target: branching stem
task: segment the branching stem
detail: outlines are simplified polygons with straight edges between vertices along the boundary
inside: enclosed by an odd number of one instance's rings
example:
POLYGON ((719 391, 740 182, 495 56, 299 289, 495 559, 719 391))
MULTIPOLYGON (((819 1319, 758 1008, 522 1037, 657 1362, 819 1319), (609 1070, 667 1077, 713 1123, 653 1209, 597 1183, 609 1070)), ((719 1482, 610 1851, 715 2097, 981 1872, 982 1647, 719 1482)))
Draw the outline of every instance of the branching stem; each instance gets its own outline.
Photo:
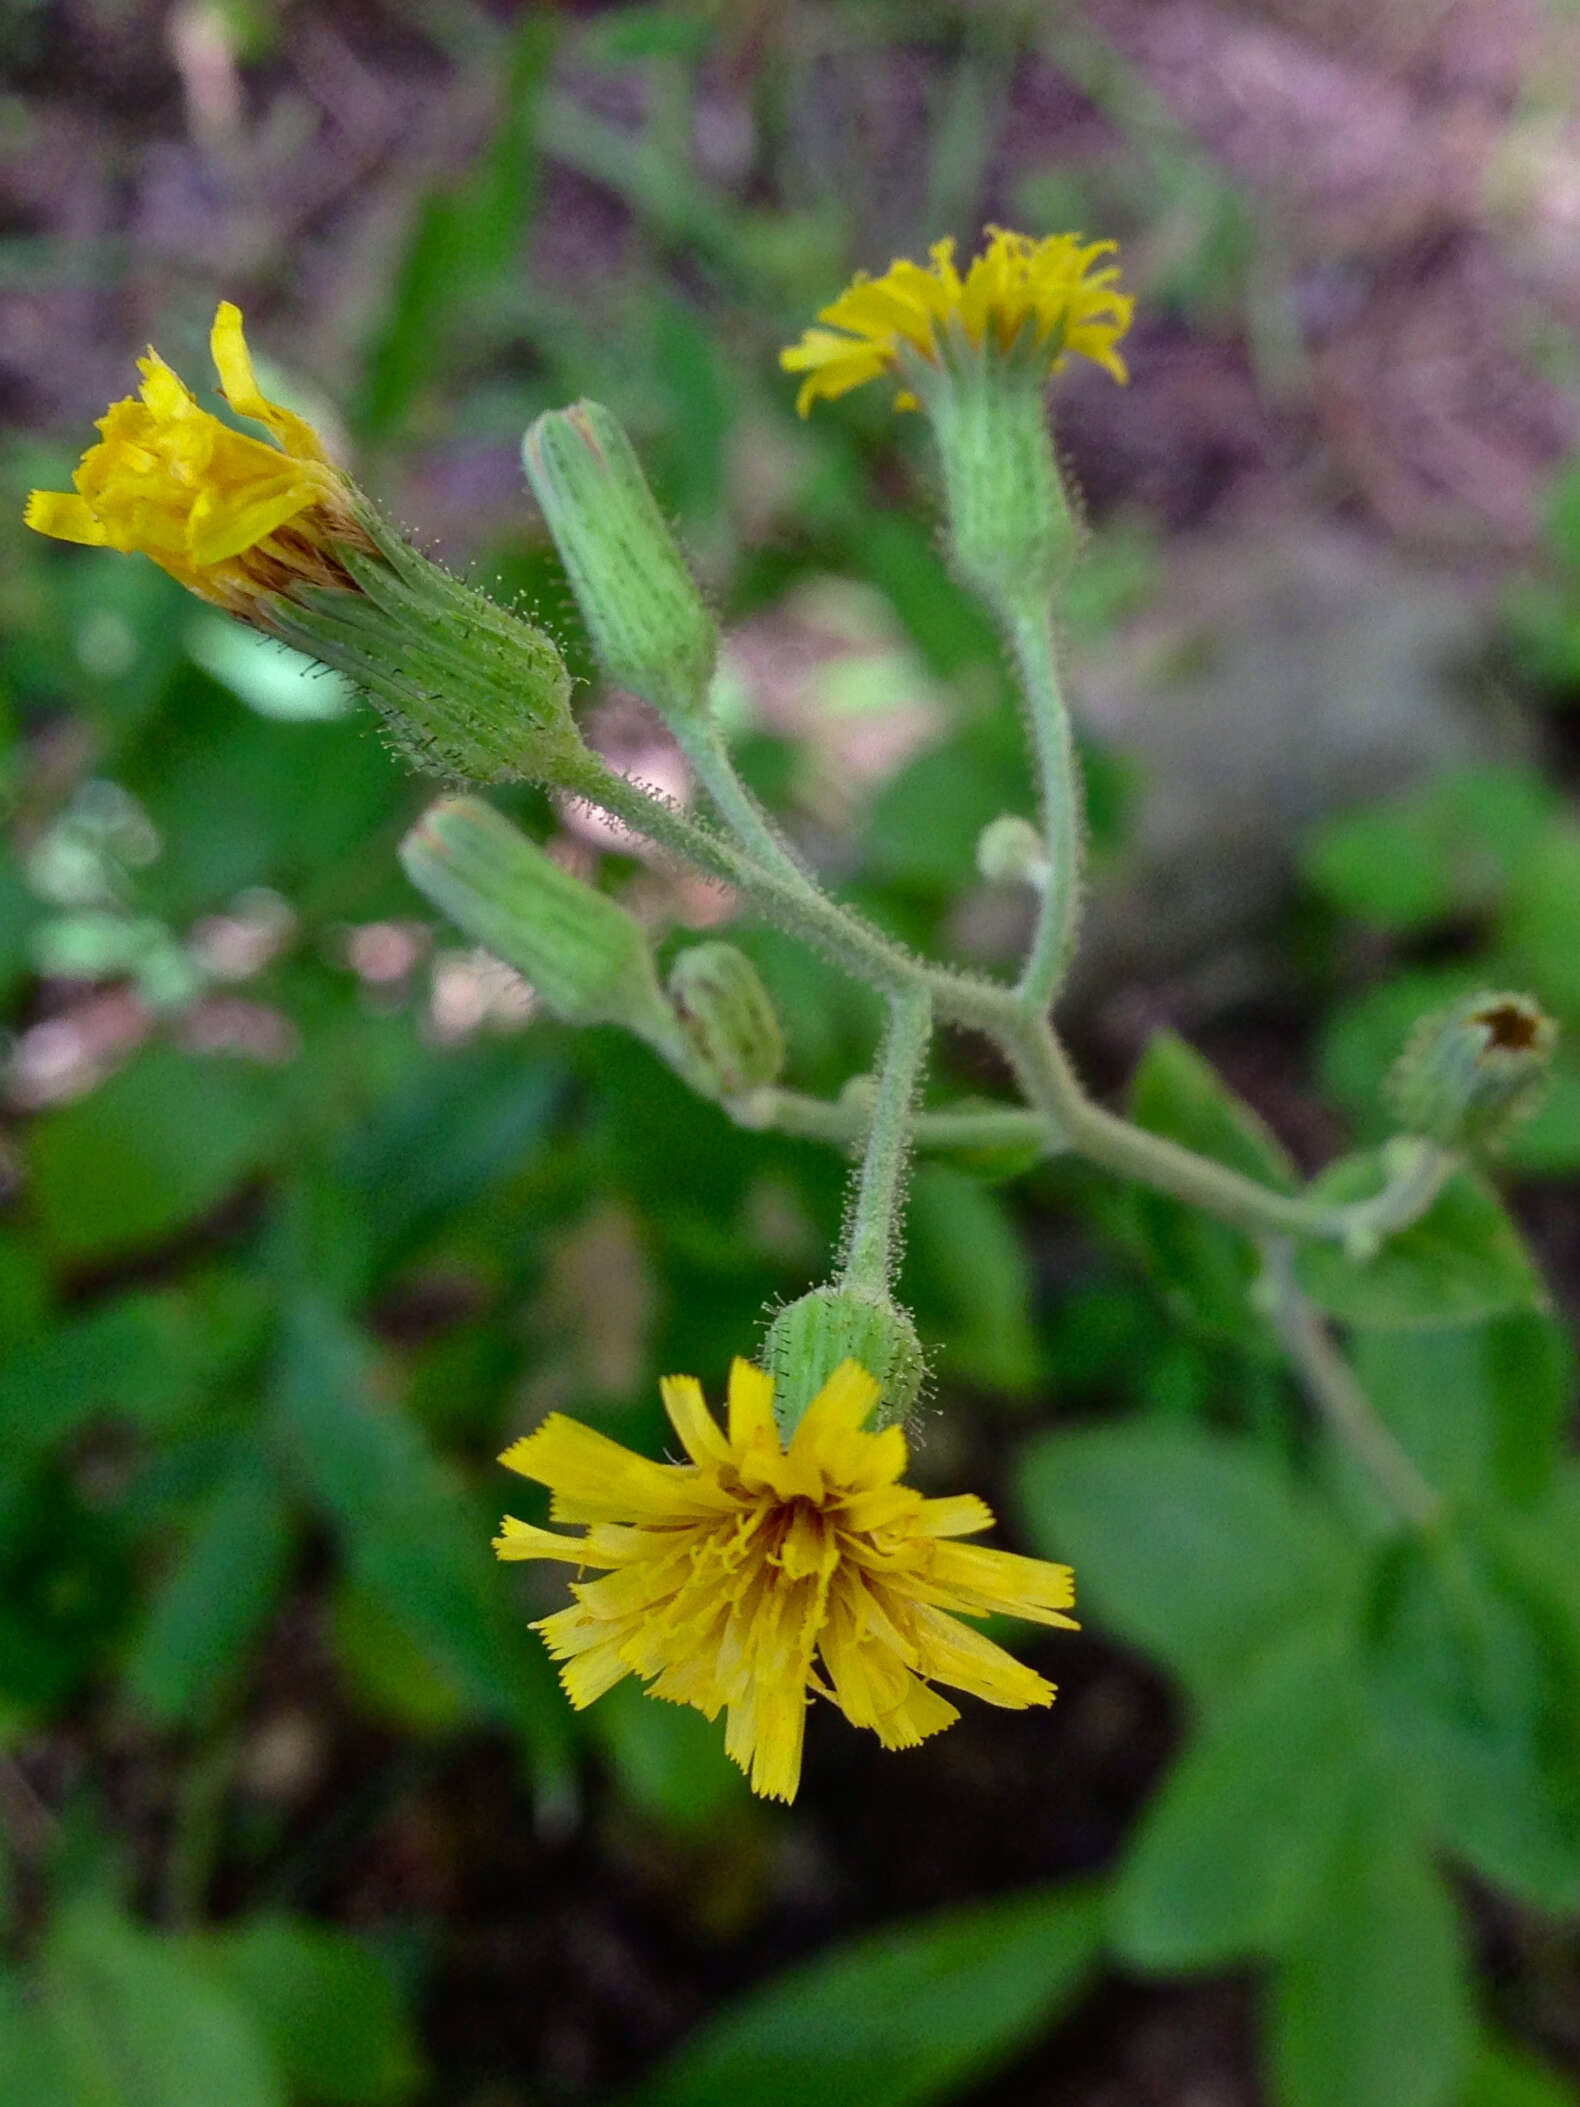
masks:
MULTIPOLYGON (((1064 1149, 1195 1206, 1255 1237, 1321 1238, 1360 1247, 1397 1232, 1426 1211, 1454 1163, 1443 1151, 1419 1154, 1384 1191, 1364 1201, 1337 1206, 1281 1193, 1097 1106, 1085 1093, 1035 992, 923 963, 824 893, 780 844, 772 870, 736 840, 727 839, 590 755, 560 787, 592 801, 675 857, 740 890, 769 916, 821 949, 891 1000, 923 998, 935 1018, 981 1032, 997 1044, 1010 1062, 1051 1149, 1064 1149)), ((792 1101, 784 1110, 792 1126, 801 1108, 792 1101)))

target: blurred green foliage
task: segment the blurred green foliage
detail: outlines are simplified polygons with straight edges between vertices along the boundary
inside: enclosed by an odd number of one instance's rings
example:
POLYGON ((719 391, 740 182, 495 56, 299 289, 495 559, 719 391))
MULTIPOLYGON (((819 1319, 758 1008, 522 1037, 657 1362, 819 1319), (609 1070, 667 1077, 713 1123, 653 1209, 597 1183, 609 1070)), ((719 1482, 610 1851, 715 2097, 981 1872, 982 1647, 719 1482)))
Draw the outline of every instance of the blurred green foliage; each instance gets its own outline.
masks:
MULTIPOLYGON (((1516 1966, 1476 1975, 1485 1891, 1572 1953, 1580 1886, 1580 1517, 1570 1345, 1502 1201, 1468 1173, 1375 1265, 1308 1252, 1305 1287, 1352 1330, 1356 1366, 1393 1435, 1450 1504, 1440 1537, 1402 1545, 1366 1483, 1311 1430, 1279 1365, 1247 1240, 1174 1204, 1062 1168, 948 1160, 919 1170, 903 1284, 967 1452, 990 1458, 1028 1546, 1076 1565, 1087 1622, 1178 1685, 1186 1738, 1121 1849, 1067 1857, 1070 1878, 837 1938, 784 1972, 771 1895, 826 1846, 751 1803, 705 1722, 622 1689, 582 1717, 565 1707, 527 1620, 549 1603, 490 1562, 502 1443, 561 1402, 658 1454, 660 1370, 721 1371, 761 1336, 764 1309, 813 1282, 840 1223, 843 1165, 811 1145, 732 1129, 629 1041, 522 1019, 426 914, 393 853, 423 798, 334 684, 196 610, 152 566, 49 549, 0 524, 0 995, 12 1040, 0 1220, 0 2098, 30 2107, 287 2107, 288 2102, 535 2101, 552 2095, 486 2040, 443 2069, 419 2040, 452 1929, 418 1883, 385 1914, 334 1889, 405 1780, 504 1749, 516 1828, 553 1840, 583 1821, 600 1874, 668 1854, 713 1913, 708 2018, 628 2099, 652 2107, 957 2098, 1072 2012, 1107 1961, 1142 1979, 1257 1966, 1269 2095, 1287 2107, 1563 2107, 1575 2090, 1501 2037, 1528 2009, 1516 1966), (345 1751, 330 1784, 271 1800, 254 1785, 274 1716, 304 1703, 345 1751), (1042 1245, 1053 1207, 1074 1209, 1083 1241, 1051 1293, 1042 1245)), ((949 953, 981 825, 1029 803, 1019 726, 988 621, 949 577, 924 518, 921 432, 864 399, 798 427, 771 355, 853 268, 980 217, 998 104, 1028 49, 1052 58, 1108 118, 1112 150, 1021 172, 1015 204, 1032 221, 1153 232, 1151 302, 1196 327, 1243 327, 1266 385, 1288 386, 1293 354, 1259 217, 1100 45, 1039 10, 631 6, 499 26, 461 5, 390 11, 389 34, 424 36, 494 110, 472 161, 408 199, 407 232, 363 319, 347 408, 372 480, 421 523, 420 461, 451 447, 508 447, 542 407, 593 393, 625 419, 729 623, 780 615, 830 576, 868 589, 857 704, 880 716, 925 683, 940 715, 920 749, 851 806, 829 806, 821 741, 852 685, 739 727, 738 759, 770 800, 829 841, 849 897, 890 931, 949 953), (947 54, 914 200, 877 197, 860 93, 864 64, 916 37, 947 54), (697 172, 698 91, 710 66, 740 80, 754 156, 733 180, 697 172), (611 239, 576 281, 532 267, 551 177, 593 189, 586 240, 611 239)), ((1387 1069, 1415 1016, 1477 986, 1531 986, 1580 1045, 1580 835, 1557 790, 1529 768, 1453 774, 1319 830, 1303 863, 1337 953, 1362 927, 1398 970, 1324 985, 1317 1075, 1362 1150, 1326 1174, 1335 1193, 1371 1190, 1387 1069)), ((1297 1182, 1286 1152, 1181 1039, 1159 1034, 1130 1085, 1134 1119, 1276 1185, 1297 1182)), ((831 1093, 871 1058, 875 1005, 774 930, 733 930, 779 998, 798 1086, 831 1093)), ((1144 600, 1160 564, 1156 529, 1123 517, 1096 530, 1065 619, 1090 638, 1144 600)), ((480 576, 546 610, 584 677, 589 655, 524 499, 466 550, 480 576)), ((1517 618, 1546 677, 1574 683, 1574 492, 1554 510, 1555 580, 1517 618)), ((1580 1171, 1580 1057, 1569 1051, 1510 1164, 1544 1180, 1580 1171)), ((1086 756, 1099 850, 1122 842, 1133 783, 1096 747, 1086 756)), ((277 57, 284 15, 220 9, 247 64, 277 57)), ((14 449, 16 488, 66 468, 74 435, 14 449)), ((944 1770, 925 1819, 949 1826, 966 1787, 944 1770)), ((599 882, 640 894, 644 873, 607 850, 599 882)), ((511 809, 541 834, 554 815, 525 795, 511 809)), ((854 1790, 833 1766, 807 1796, 854 1790)))

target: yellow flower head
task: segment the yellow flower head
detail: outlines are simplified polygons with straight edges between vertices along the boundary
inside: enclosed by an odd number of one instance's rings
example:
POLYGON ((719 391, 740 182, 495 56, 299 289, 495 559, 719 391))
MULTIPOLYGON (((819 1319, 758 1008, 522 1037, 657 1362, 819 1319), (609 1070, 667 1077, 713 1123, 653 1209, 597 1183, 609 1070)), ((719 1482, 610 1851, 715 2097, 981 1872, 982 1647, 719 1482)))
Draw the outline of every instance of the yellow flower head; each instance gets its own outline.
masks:
POLYGON ((727 1709, 726 1749, 760 1795, 792 1800, 799 1781, 808 1692, 826 1697, 889 1748, 912 1747, 959 1718, 937 1683, 1012 1709, 1051 1703, 1054 1686, 957 1618, 1001 1612, 1074 1630, 1070 1568, 957 1541, 992 1526, 992 1512, 974 1495, 932 1500, 900 1482, 908 1457, 901 1428, 866 1431, 880 1386, 857 1362, 846 1360, 816 1396, 786 1447, 775 1428, 772 1377, 739 1358, 730 1371, 727 1432, 716 1423, 694 1378, 665 1378, 663 1403, 689 1462, 660 1465, 559 1414, 503 1454, 502 1463, 551 1489, 554 1521, 589 1525, 573 1537, 506 1518, 494 1547, 503 1560, 554 1558, 603 1576, 571 1585, 575 1603, 538 1623, 574 1706, 586 1706, 630 1673, 645 1679, 651 1696, 697 1707, 710 1719, 727 1709))
MULTIPOLYGON (((1095 361, 1122 384, 1129 376, 1115 346, 1130 327, 1134 300, 1117 289, 1118 266, 1092 267, 1118 248, 1112 240, 1085 244, 1073 233, 1038 239, 989 225, 987 247, 971 261, 963 279, 955 267, 953 239, 933 244, 928 268, 901 258, 876 280, 861 274, 818 318, 828 328, 811 328, 779 357, 784 370, 806 374, 796 401, 803 417, 818 397, 836 398, 899 365, 910 353, 935 366, 942 364, 951 337, 961 335, 977 351, 991 342, 999 351, 1023 353, 1043 374, 1059 369, 1072 351, 1095 361)), ((915 395, 902 390, 895 407, 916 407, 915 395)))
POLYGON ((115 402, 97 424, 102 440, 87 451, 74 475, 75 493, 32 492, 24 514, 28 526, 59 539, 146 554, 189 589, 231 612, 256 618, 260 595, 280 593, 293 582, 346 586, 351 583, 332 553, 335 540, 368 547, 351 508, 351 484, 330 462, 309 423, 264 397, 258 387, 237 307, 221 302, 211 331, 211 350, 225 400, 234 412, 265 427, 272 443, 238 432, 205 409, 152 348, 140 362, 141 396, 115 402))

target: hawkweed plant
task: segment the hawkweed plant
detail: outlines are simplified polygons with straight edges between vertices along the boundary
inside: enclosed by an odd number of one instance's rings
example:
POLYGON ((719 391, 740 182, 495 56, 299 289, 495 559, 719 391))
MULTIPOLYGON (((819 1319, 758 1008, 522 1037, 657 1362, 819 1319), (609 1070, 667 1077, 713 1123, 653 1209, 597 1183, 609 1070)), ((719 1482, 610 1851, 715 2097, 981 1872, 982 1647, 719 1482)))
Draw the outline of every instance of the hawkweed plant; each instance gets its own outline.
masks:
POLYGON ((850 285, 782 356, 803 413, 879 379, 930 422, 941 464, 949 554, 996 619, 1024 694, 1036 816, 1006 814, 982 836, 981 869, 1035 894, 1033 934, 1014 983, 945 969, 894 944, 822 887, 737 776, 713 709, 717 630, 616 418, 591 401, 540 417, 525 437, 524 462, 605 672, 663 714, 712 809, 691 813, 619 774, 582 741, 569 708, 570 682, 552 639, 456 580, 393 534, 307 424, 260 393, 235 307, 219 307, 211 346, 227 406, 265 435, 246 435, 204 408, 155 353, 143 360, 141 395, 109 409, 68 493, 34 492, 27 523, 68 541, 145 554, 206 600, 353 677, 405 752, 450 786, 402 846, 411 881, 461 929, 525 975, 555 1015, 630 1030, 736 1123, 820 1139, 856 1157, 847 1227, 827 1282, 767 1319, 756 1358, 735 1361, 722 1425, 691 1375, 666 1378, 662 1396, 684 1460, 651 1460, 557 1414, 500 1459, 550 1492, 553 1530, 507 1517, 494 1544, 500 1558, 569 1564, 571 1601, 538 1626, 577 1707, 634 1674, 652 1696, 727 1717, 726 1749, 763 1796, 795 1796, 809 1699, 820 1695, 891 1749, 913 1746, 959 1717, 949 1691, 1011 1709, 1050 1703, 1054 1686, 963 1620, 1002 1615, 1073 1629, 1071 1569, 972 1543, 994 1519, 974 1494, 928 1499, 906 1484, 905 1419, 924 1381, 926 1348, 893 1291, 913 1153, 1003 1146, 1077 1157, 1199 1210, 1251 1238, 1262 1260, 1256 1297, 1325 1427, 1373 1480, 1400 1532, 1433 1539, 1445 1504, 1371 1406, 1310 1280, 1361 1276, 1477 1176, 1474 1165, 1532 1107, 1552 1052, 1553 1027, 1527 996, 1494 992, 1422 1024, 1405 1051, 1395 1093, 1402 1130, 1369 1168, 1298 1189, 1114 1115, 1086 1095, 1051 1019, 1077 937, 1083 881, 1083 795, 1055 644, 1059 600, 1081 540, 1048 428, 1047 385, 1075 357, 1127 381, 1120 349, 1133 315, 1111 243, 993 229, 962 273, 950 242, 850 285), (642 927, 471 792, 514 778, 587 802, 834 959, 884 998, 889 1020, 872 1077, 828 1101, 787 1088, 775 1005, 745 956, 723 942, 693 945, 663 982, 642 927), (937 1024, 984 1035, 1018 1083, 1018 1103, 919 1107, 937 1024))

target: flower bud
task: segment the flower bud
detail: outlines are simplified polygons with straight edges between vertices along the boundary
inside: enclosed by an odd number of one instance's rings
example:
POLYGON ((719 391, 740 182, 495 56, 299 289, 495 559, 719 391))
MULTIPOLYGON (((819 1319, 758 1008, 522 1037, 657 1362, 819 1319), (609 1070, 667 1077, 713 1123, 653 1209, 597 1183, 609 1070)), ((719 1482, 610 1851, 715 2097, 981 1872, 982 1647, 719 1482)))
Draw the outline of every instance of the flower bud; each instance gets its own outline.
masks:
POLYGON ((1019 815, 1003 814, 983 828, 977 844, 976 859, 979 874, 990 883, 1028 885, 1039 889, 1045 884, 1049 869, 1046 846, 1034 826, 1019 815))
POLYGON ((582 401, 564 410, 545 413, 531 426, 522 445, 525 472, 555 540, 600 664, 611 679, 648 699, 667 717, 695 717, 705 710, 717 649, 717 629, 654 498, 630 442, 615 415, 597 402, 582 401))
POLYGON ((583 754, 569 710, 570 680, 551 639, 451 577, 389 531, 309 423, 261 393, 238 308, 221 301, 211 330, 211 352, 227 406, 265 435, 242 433, 207 410, 153 350, 140 363, 140 395, 111 404, 74 475, 72 492, 35 490, 26 504, 26 524, 53 538, 147 556, 192 593, 350 676, 380 711, 396 743, 417 766, 464 781, 563 780, 583 754))
POLYGON ((925 1374, 925 1360, 912 1318, 887 1297, 830 1284, 816 1288, 778 1312, 769 1329, 762 1358, 775 1379, 775 1410, 782 1436, 787 1440, 826 1380, 847 1358, 857 1360, 883 1386, 878 1418, 885 1423, 903 1418, 915 1401, 925 1374))
POLYGON ((776 1081, 784 1066, 785 1052, 782 1031, 770 997, 750 960, 733 946, 718 941, 693 946, 680 955, 669 974, 669 993, 694 1049, 703 1074, 720 1096, 731 1098, 776 1081))
POLYGON ((256 624, 354 680, 378 710, 395 745, 416 768, 454 780, 478 784, 520 780, 556 783, 572 773, 583 750, 570 710, 570 676, 549 636, 440 568, 393 533, 365 506, 357 517, 368 547, 338 546, 345 587, 297 584, 258 605, 256 624))
POLYGON ((1498 1148, 1515 1126, 1539 1108, 1559 1029, 1529 996, 1497 992, 1481 994, 1421 1019, 1413 1031, 1389 1079, 1388 1092, 1394 1111, 1407 1131, 1433 1139, 1447 1147, 1482 1152, 1498 1148))
POLYGON ((401 860, 412 883, 461 930, 523 975, 552 1014, 573 1025, 613 1023, 624 1027, 682 1066, 690 1050, 657 981, 642 926, 615 902, 563 869, 539 846, 481 800, 457 796, 438 801, 401 844, 401 860))

